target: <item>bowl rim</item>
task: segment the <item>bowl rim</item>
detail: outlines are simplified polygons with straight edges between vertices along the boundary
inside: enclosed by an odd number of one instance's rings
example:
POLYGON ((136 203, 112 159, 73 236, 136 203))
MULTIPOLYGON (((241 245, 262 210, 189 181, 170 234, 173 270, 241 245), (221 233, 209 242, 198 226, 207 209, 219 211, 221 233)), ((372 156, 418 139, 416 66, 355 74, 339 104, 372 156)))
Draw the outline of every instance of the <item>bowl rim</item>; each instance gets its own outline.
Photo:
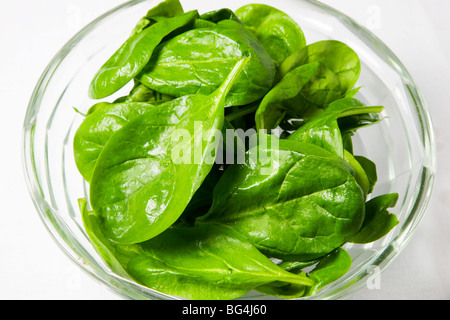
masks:
MULTIPOLYGON (((53 239, 63 252, 84 271, 110 289, 123 297, 134 299, 148 298, 149 291, 154 298, 167 299, 176 299, 176 297, 163 294, 108 272, 102 268, 88 268, 79 255, 83 248, 75 248, 66 242, 66 235, 61 234, 60 225, 61 221, 55 221, 49 215, 49 209, 39 190, 40 184, 35 172, 34 146, 32 140, 34 133, 31 124, 35 116, 35 105, 39 106, 46 87, 51 80, 54 72, 70 51, 88 32, 106 18, 116 12, 149 0, 130 0, 106 12, 88 24, 70 39, 56 54, 44 70, 33 91, 29 101, 23 124, 22 137, 22 165, 27 188, 30 196, 42 222, 53 239), (132 287, 124 286, 124 282, 132 287)), ((340 19, 342 23, 356 27, 362 33, 363 37, 373 41, 384 51, 388 53, 394 64, 400 69, 403 76, 403 82, 407 81, 410 85, 410 93, 416 107, 417 115, 420 121, 420 127, 422 131, 420 135, 424 149, 424 160, 419 174, 420 178, 420 187, 414 198, 414 203, 409 214, 414 218, 407 221, 400 232, 382 251, 378 252, 375 259, 380 272, 375 274, 367 272, 361 275, 350 285, 341 287, 330 293, 320 293, 315 296, 301 299, 344 299, 361 289, 364 285, 385 270, 408 243, 422 220, 431 199, 431 195, 434 188, 437 162, 435 135, 432 120, 426 103, 409 72, 400 60, 385 43, 369 30, 342 12, 317 0, 294 0, 308 3, 331 14, 340 19)))

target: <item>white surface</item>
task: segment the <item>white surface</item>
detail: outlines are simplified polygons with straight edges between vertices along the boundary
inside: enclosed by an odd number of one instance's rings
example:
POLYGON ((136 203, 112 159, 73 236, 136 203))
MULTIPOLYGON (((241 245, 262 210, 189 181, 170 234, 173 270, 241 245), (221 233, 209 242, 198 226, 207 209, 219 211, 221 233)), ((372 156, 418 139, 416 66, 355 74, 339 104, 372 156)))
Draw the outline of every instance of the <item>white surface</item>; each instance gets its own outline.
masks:
MULTIPOLYGON (((0 0, 0 96, 2 100, 0 123, 0 201, 2 205, 0 231, 0 299, 121 299, 117 295, 101 285, 76 266, 55 244, 40 221, 28 194, 22 173, 21 154, 22 123, 30 95, 41 73, 54 55, 79 29, 104 12, 120 4, 122 0, 0 0)), ((450 234, 447 230, 450 226, 450 170, 446 165, 446 159, 450 159, 450 113, 448 104, 450 64, 449 19, 450 1, 446 0, 323 0, 328 4, 349 15, 378 35, 399 57, 410 71, 428 103, 434 121, 438 147, 439 167, 434 195, 425 218, 407 247, 382 275, 349 299, 450 299, 450 234)))

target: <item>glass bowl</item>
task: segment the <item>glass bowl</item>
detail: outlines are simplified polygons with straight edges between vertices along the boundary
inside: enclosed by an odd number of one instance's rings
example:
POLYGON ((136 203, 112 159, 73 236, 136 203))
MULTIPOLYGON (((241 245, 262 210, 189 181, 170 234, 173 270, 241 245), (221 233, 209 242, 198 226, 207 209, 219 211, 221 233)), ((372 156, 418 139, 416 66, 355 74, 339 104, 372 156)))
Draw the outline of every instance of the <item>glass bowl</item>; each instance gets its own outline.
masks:
MULTIPOLYGON (((370 158, 377 164, 379 177, 373 196, 386 193, 397 192, 400 196, 398 204, 393 210, 401 222, 387 237, 368 245, 346 245, 345 249, 352 255, 353 266, 345 276, 325 288, 317 295, 306 299, 343 299, 360 289, 386 268, 405 246, 423 217, 432 191, 435 173, 435 144, 431 121, 425 104, 408 72, 392 51, 370 32, 345 15, 316 1, 308 0, 277 0, 276 7, 290 14, 302 27, 309 43, 321 40, 333 39, 343 41, 357 52, 362 62, 362 72, 358 84, 364 86, 356 97, 372 105, 385 105, 384 119, 380 124, 360 130, 355 137, 355 153, 370 158)), ((177 299, 137 284, 131 280, 115 275, 103 261, 91 244, 83 228, 77 200, 88 195, 88 187, 77 170, 74 160, 72 145, 74 135, 83 118, 74 108, 85 113, 94 102, 87 97, 88 86, 95 73, 128 36, 136 23, 158 0, 139 0, 128 2, 108 12, 87 26, 63 47, 47 67, 37 85, 30 101, 24 124, 24 169, 30 193, 41 219, 51 235, 67 255, 83 269, 126 299, 177 299)), ((216 1, 204 0, 181 1, 186 10, 198 9, 201 13, 221 8, 216 1)), ((233 10, 254 0, 228 0, 226 6, 233 10)), ((251 292, 242 299, 270 299, 270 297, 251 292)), ((127 94, 131 87, 126 87, 107 101, 127 94)), ((272 1, 257 1, 268 4, 272 1)))

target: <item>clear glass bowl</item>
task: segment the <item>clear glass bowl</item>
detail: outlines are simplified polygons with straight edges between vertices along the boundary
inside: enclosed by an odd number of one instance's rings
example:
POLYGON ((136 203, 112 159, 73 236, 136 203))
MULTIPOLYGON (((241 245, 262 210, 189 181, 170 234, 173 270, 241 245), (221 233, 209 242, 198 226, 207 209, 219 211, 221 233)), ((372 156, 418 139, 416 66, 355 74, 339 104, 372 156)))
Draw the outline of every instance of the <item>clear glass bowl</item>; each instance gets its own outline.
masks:
MULTIPOLYGON (((345 245, 346 250, 352 255, 353 267, 345 276, 322 290, 319 294, 307 299, 342 299, 355 292, 388 266, 411 238, 425 211, 432 191, 435 172, 435 144, 431 121, 425 104, 407 70, 392 52, 376 37, 349 17, 316 1, 308 0, 277 0, 276 7, 290 14, 302 27, 309 43, 321 40, 334 39, 345 42, 357 52, 362 62, 362 72, 358 85, 364 86, 357 97, 371 105, 385 105, 384 119, 380 124, 360 130, 355 138, 355 153, 366 156, 375 161, 378 167, 379 180, 373 195, 396 192, 401 196, 394 211, 401 223, 385 238, 369 245, 345 245)), ((29 190, 39 214, 52 237, 68 255, 83 269, 125 298, 138 299, 176 299, 142 286, 114 274, 93 248, 84 230, 77 204, 77 199, 88 196, 88 187, 75 166, 72 147, 73 137, 83 118, 74 108, 84 112, 95 103, 87 97, 88 87, 94 74, 129 35, 135 24, 158 1, 150 0, 139 0, 126 3, 102 16, 87 26, 63 47, 47 67, 38 83, 30 101, 24 124, 24 168, 29 190)), ((186 10, 198 9, 201 13, 220 8, 216 1, 204 0, 181 1, 186 10)), ((235 9, 254 0, 228 0, 226 6, 235 9)), ((251 299, 262 299, 271 298, 257 293, 250 293, 242 298, 251 299)), ((129 92, 130 86, 106 100, 110 101, 129 92)), ((272 1, 257 1, 268 4, 272 1)))

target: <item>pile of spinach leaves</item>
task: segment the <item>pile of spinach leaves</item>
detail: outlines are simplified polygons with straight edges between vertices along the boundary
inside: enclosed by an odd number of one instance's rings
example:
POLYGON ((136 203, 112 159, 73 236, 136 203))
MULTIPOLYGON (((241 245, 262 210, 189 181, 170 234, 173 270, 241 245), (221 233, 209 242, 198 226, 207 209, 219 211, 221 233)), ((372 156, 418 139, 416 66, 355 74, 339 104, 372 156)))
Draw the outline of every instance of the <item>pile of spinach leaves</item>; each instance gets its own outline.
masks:
POLYGON ((95 100, 111 96, 133 80, 134 86, 130 93, 112 102, 99 102, 90 108, 74 139, 75 160, 80 173, 89 184, 89 200, 82 198, 79 202, 86 231, 95 247, 114 272, 160 292, 189 299, 231 299, 240 297, 252 290, 284 298, 298 298, 313 295, 348 272, 353 261, 342 245, 348 243, 371 243, 385 236, 399 223, 396 216, 387 211, 397 203, 397 193, 371 197, 377 178, 376 166, 371 160, 353 153, 352 138, 357 130, 380 121, 381 106, 367 106, 355 98, 361 65, 357 54, 343 42, 329 40, 308 44, 300 26, 287 14, 267 5, 251 4, 234 11, 225 9, 200 14, 197 10, 185 12, 178 0, 166 0, 150 10, 138 23, 127 40, 98 71, 91 84, 89 94, 95 100), (245 139, 237 135, 220 140, 213 132, 231 130, 252 131, 257 132, 256 145, 250 146, 245 139), (219 163, 218 149, 235 150, 234 142, 245 151, 245 158, 219 163), (174 133, 189 132, 174 142, 174 133), (180 159, 189 161, 174 161, 173 153, 180 154, 180 159))

